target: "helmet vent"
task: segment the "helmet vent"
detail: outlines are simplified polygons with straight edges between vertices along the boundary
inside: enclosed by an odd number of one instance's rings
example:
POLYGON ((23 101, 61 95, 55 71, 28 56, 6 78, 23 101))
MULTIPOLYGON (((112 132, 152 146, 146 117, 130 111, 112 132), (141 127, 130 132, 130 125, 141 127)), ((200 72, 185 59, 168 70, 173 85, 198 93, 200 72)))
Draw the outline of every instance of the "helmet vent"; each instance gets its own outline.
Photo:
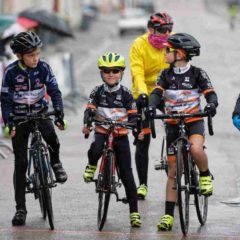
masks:
POLYGON ((113 58, 113 56, 111 52, 109 55, 109 62, 111 62, 113 58))

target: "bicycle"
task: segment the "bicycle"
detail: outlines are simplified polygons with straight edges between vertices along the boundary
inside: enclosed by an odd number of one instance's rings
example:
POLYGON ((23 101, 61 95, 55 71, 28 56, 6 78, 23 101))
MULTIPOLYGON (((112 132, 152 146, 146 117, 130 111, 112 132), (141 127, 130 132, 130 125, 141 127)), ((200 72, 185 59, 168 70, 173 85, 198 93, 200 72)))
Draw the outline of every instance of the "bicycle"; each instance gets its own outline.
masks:
POLYGON ((50 164, 48 146, 43 142, 41 133, 38 128, 39 126, 39 120, 44 119, 49 119, 49 117, 55 115, 55 111, 45 113, 30 113, 25 116, 11 116, 12 120, 18 125, 26 122, 29 122, 33 128, 32 132, 30 136, 30 144, 28 150, 28 163, 27 174, 26 189, 26 193, 33 193, 35 198, 39 200, 40 208, 42 216, 45 221, 47 216, 51 230, 55 229, 54 228, 54 220, 52 204, 52 193, 51 189, 57 186, 55 179, 54 181, 53 172, 50 164))
POLYGON ((191 156, 189 152, 191 146, 187 136, 186 130, 185 119, 195 117, 208 117, 208 124, 209 134, 213 135, 212 119, 210 114, 206 113, 198 112, 200 113, 187 114, 183 113, 169 114, 155 114, 150 117, 150 124, 152 132, 153 138, 157 137, 156 136, 154 119, 179 119, 179 133, 178 138, 174 141, 174 146, 176 154, 176 180, 177 200, 178 204, 181 229, 184 235, 186 235, 188 231, 189 223, 189 203, 190 195, 194 195, 194 201, 198 219, 202 226, 206 223, 208 210, 208 196, 203 195, 200 193, 199 178, 199 173, 196 167, 196 164, 194 160, 191 156))
MULTIPOLYGON (((97 179, 92 180, 92 182, 95 182, 96 188, 96 192, 98 195, 98 208, 97 225, 100 232, 103 228, 107 217, 110 198, 111 194, 115 194, 117 202, 121 201, 125 204, 129 202, 126 197, 120 198, 117 190, 118 186, 120 188, 122 184, 120 181, 119 172, 118 166, 117 166, 115 154, 113 146, 114 142, 114 131, 117 127, 121 127, 129 129, 132 129, 136 127, 136 123, 126 122, 118 122, 114 120, 106 119, 101 121, 90 117, 90 123, 88 123, 88 127, 90 127, 92 122, 96 125, 107 126, 108 128, 107 139, 104 147, 98 175, 97 179)), ((85 138, 89 137, 85 134, 85 138)))

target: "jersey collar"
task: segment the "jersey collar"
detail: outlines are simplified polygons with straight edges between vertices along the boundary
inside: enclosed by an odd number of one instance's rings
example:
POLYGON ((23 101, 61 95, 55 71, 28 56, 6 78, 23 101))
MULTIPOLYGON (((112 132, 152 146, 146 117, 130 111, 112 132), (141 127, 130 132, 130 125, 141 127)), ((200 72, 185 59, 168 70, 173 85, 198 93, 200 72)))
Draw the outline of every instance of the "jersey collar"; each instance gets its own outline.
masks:
POLYGON ((190 63, 187 63, 187 65, 183 67, 174 67, 173 69, 175 74, 184 74, 185 73, 190 69, 191 65, 190 63))

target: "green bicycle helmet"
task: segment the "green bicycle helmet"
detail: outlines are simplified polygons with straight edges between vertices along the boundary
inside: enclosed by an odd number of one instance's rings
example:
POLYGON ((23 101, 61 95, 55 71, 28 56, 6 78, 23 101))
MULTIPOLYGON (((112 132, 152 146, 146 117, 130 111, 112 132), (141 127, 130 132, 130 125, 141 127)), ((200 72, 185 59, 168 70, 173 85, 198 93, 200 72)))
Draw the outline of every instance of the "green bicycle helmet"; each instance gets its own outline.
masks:
POLYGON ((103 55, 98 59, 98 68, 102 69, 103 68, 111 68, 115 67, 124 70, 126 66, 125 62, 125 58, 121 55, 117 53, 109 52, 110 53, 106 53, 103 55))

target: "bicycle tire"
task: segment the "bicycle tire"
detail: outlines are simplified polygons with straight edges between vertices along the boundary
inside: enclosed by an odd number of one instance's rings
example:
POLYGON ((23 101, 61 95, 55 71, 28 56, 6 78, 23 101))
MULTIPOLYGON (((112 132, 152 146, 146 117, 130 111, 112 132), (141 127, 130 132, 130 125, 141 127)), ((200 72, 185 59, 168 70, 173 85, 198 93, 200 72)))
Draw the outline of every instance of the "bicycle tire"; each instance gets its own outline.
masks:
POLYGON ((37 199, 38 199, 40 208, 41 214, 44 220, 46 219, 46 207, 45 207, 43 195, 41 189, 40 174, 38 164, 38 159, 36 154, 34 154, 35 150, 33 149, 29 151, 29 162, 33 162, 33 166, 34 172, 32 175, 33 192, 36 200, 37 199))
POLYGON ((167 157, 167 153, 166 149, 167 147, 166 143, 166 139, 164 135, 162 141, 161 156, 161 160, 165 161, 164 162, 164 169, 166 173, 167 177, 168 175, 168 168, 167 157))
POLYGON ((98 228, 100 232, 103 228, 106 221, 110 201, 111 189, 111 183, 112 169, 112 165, 113 157, 114 157, 112 152, 108 152, 106 155, 106 158, 102 161, 105 161, 105 166, 103 170, 102 175, 100 175, 98 181, 99 181, 98 186, 100 187, 98 195, 98 228))
POLYGON ((48 219, 51 231, 52 230, 54 230, 54 218, 53 214, 52 203, 51 190, 49 186, 49 179, 50 175, 49 171, 51 171, 51 170, 48 165, 48 160, 45 153, 46 151, 46 150, 45 146, 41 146, 38 150, 39 169, 40 171, 40 181, 42 185, 41 192, 42 190, 43 198, 43 202, 45 206, 48 219))
POLYGON ((178 205, 180 221, 181 229, 183 234, 186 235, 188 231, 189 223, 189 194, 189 173, 190 175, 189 169, 187 155, 187 153, 184 148, 184 144, 182 140, 179 140, 177 143, 176 167, 177 192, 178 200, 178 205))
POLYGON ((38 197, 39 201, 40 208, 43 219, 45 220, 47 215, 46 206, 45 206, 43 194, 41 190, 40 189, 41 186, 39 174, 37 171, 34 176, 35 178, 35 189, 37 190, 35 190, 38 197))
POLYGON ((196 166, 194 163, 192 170, 192 175, 193 183, 195 187, 194 196, 194 201, 197 214, 197 215, 199 222, 202 226, 206 223, 208 211, 208 197, 200 194, 199 179, 199 174, 196 168, 196 166))

